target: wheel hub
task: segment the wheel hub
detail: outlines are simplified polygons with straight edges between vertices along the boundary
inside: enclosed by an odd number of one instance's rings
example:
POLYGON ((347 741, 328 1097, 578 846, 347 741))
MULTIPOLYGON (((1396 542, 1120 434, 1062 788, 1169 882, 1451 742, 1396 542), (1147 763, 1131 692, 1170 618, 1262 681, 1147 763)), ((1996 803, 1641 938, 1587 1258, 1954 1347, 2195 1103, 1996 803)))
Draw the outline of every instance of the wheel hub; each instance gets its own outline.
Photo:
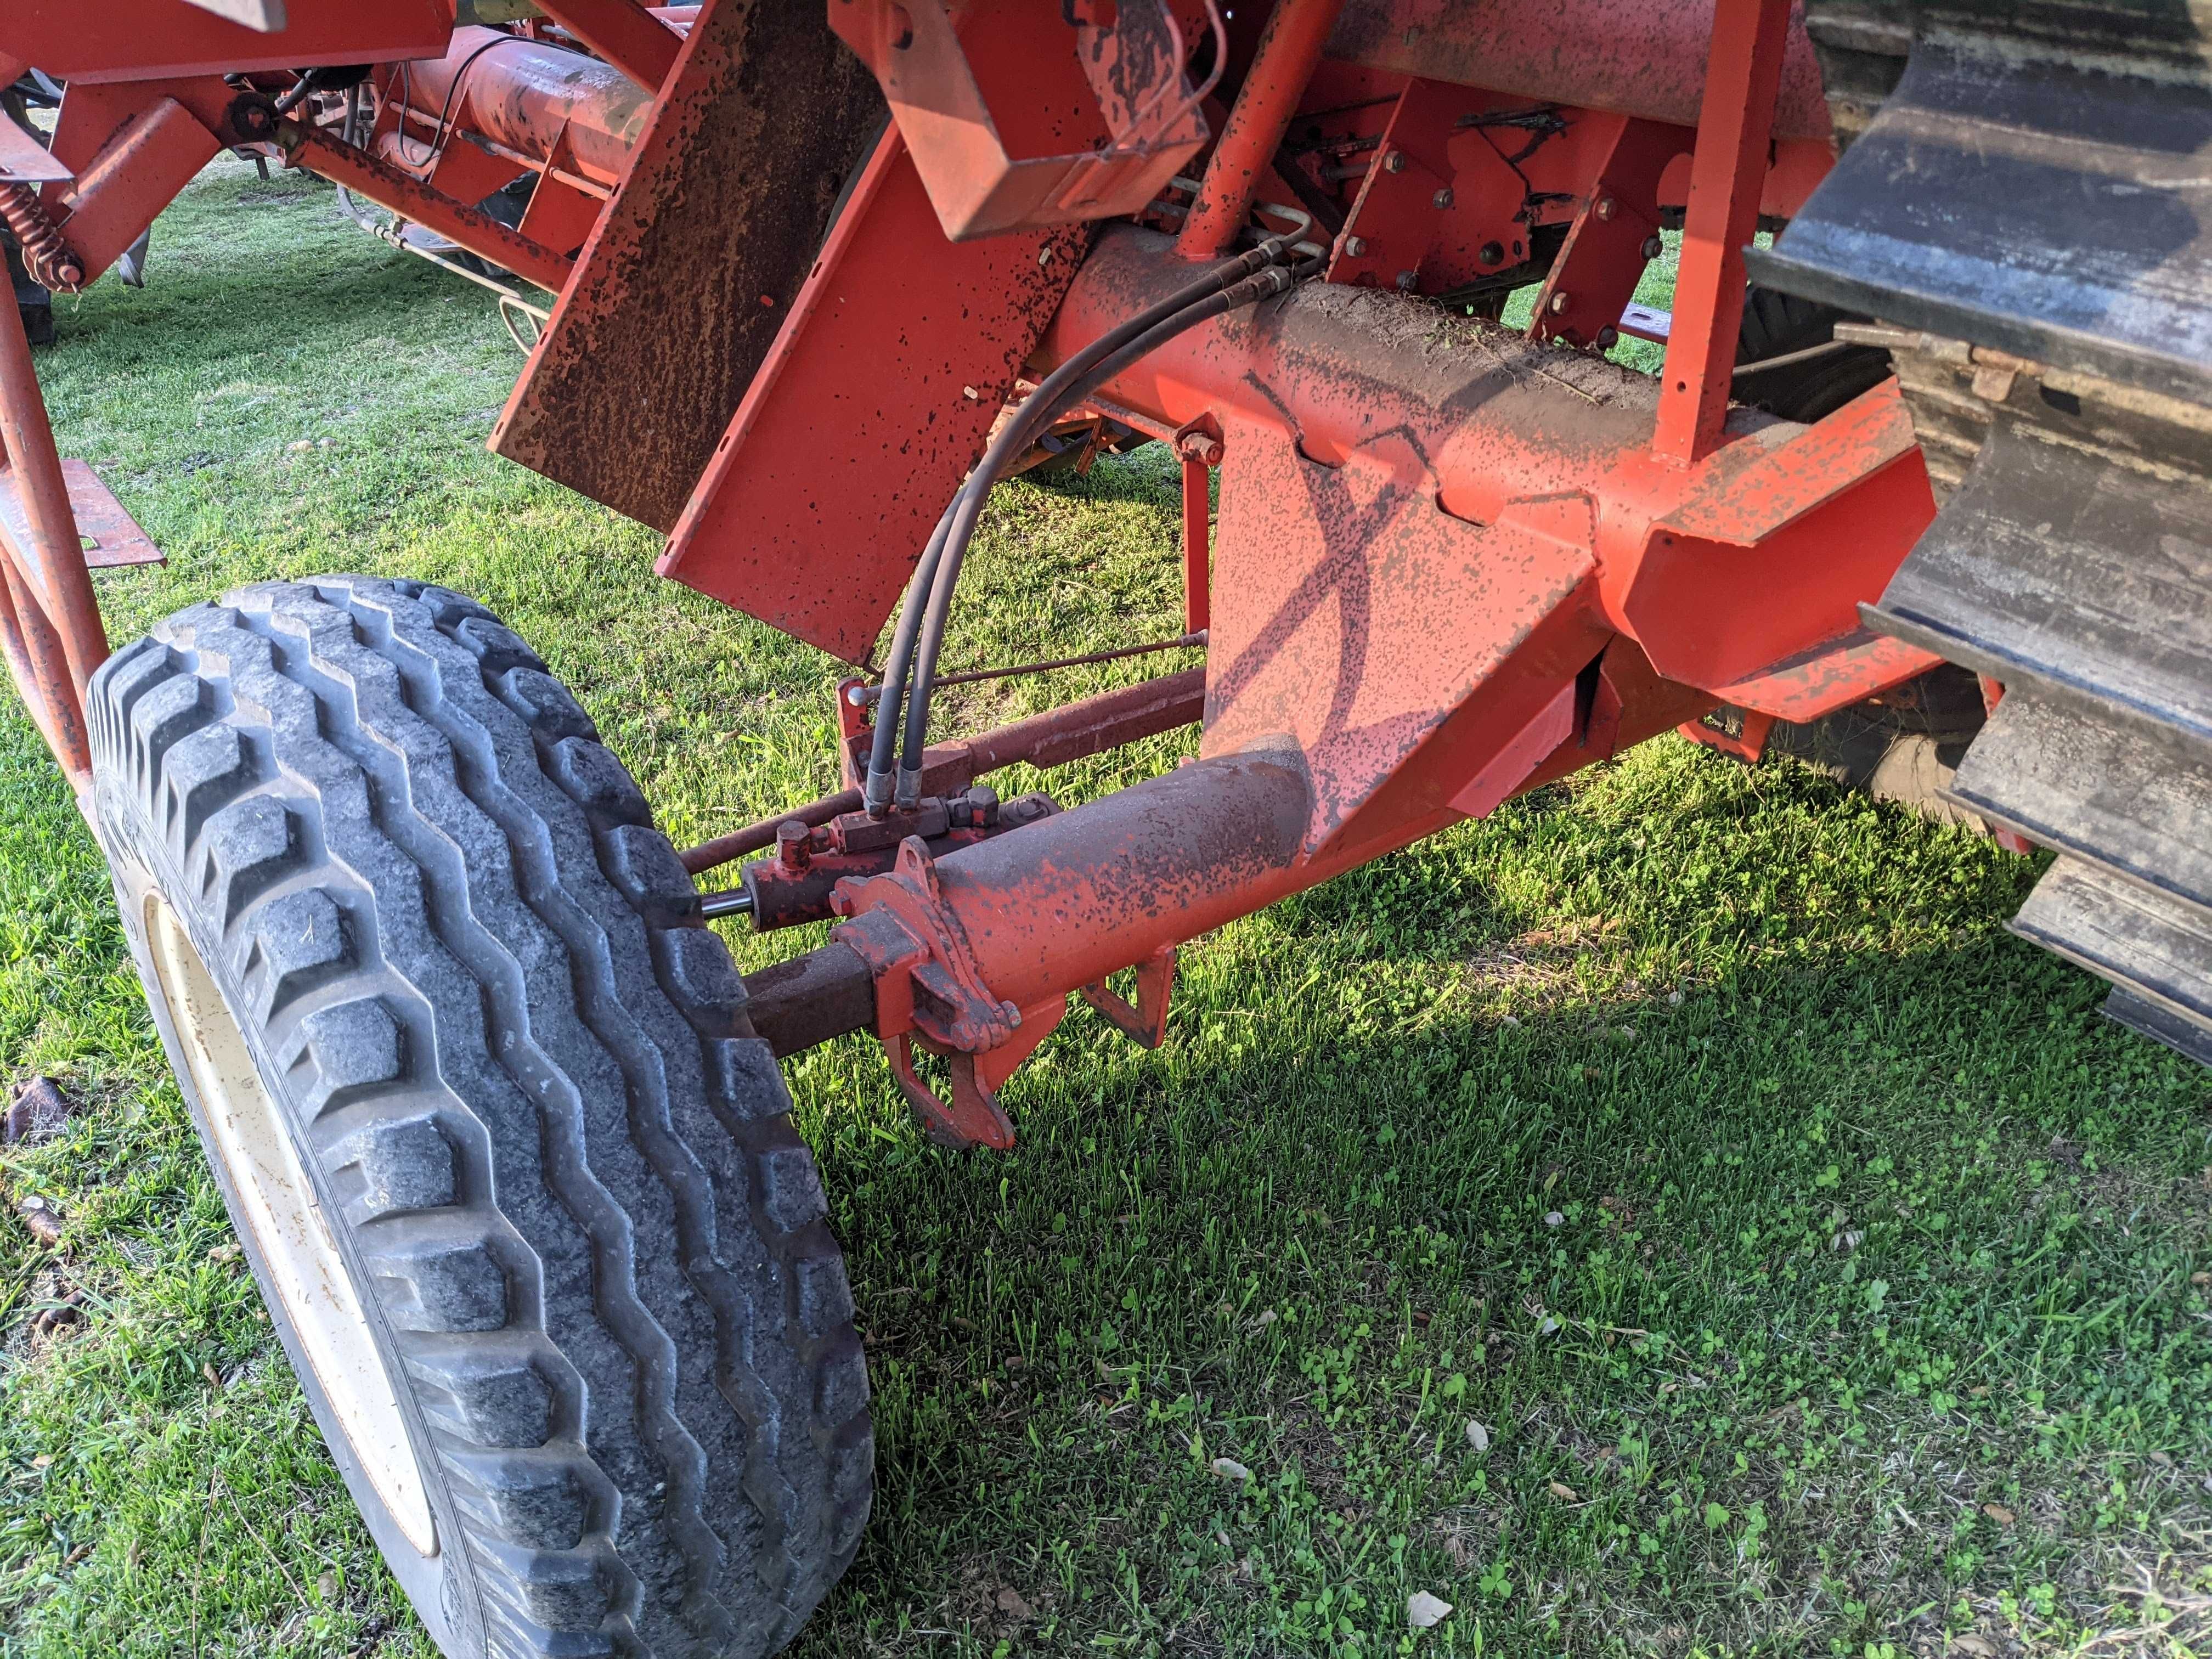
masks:
POLYGON ((239 1027, 173 910, 157 896, 149 899, 147 921, 155 964, 210 1130, 210 1141, 223 1164, 265 1270, 355 1459, 409 1543, 426 1558, 440 1547, 422 1471, 397 1396, 358 1293, 283 1115, 261 1079, 239 1027))

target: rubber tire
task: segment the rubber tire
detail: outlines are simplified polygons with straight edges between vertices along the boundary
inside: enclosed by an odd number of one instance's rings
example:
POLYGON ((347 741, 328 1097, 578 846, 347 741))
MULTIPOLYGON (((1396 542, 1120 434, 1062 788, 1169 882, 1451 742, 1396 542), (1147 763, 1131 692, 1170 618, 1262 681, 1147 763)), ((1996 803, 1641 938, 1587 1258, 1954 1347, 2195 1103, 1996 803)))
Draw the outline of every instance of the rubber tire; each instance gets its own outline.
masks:
MULTIPOLYGON (((1878 799, 1899 802, 1929 817, 1978 826, 1980 822, 1943 799, 1962 753, 1984 720, 1978 684, 1966 672, 1945 665, 1891 691, 1807 724, 1776 723, 1766 739, 1768 750, 1790 754, 1842 783, 1878 799)), ((1747 401, 1785 419, 1816 422, 1881 382, 1893 372, 1889 353, 1878 348, 1853 347, 1747 380, 1747 401)), ((1832 306, 1753 286, 1748 291, 1739 336, 1738 364, 1782 356, 1831 340, 1835 325, 1851 315, 1832 306)), ((1744 710, 1724 708, 1717 716, 1717 727, 1734 735, 1741 732, 1744 710)))
MULTIPOLYGON (((1888 352, 1878 348, 1853 346, 1802 363, 1738 380, 1741 400, 1786 419, 1808 423, 1824 417, 1887 379, 1893 373, 1888 352)), ((1748 289, 1740 329, 1736 362, 1740 367, 1822 344, 1832 339, 1835 325, 1850 315, 1836 307, 1754 285, 1748 289)))
POLYGON ((356 1466, 226 1181, 234 1219, 331 1449, 392 1567, 447 1655, 769 1655, 784 1645, 854 1556, 869 1508, 872 1447, 866 1371, 841 1254, 777 1065, 746 1021, 742 982, 638 789, 575 702, 518 636, 463 595, 413 582, 337 576, 250 586, 179 613, 110 659, 90 687, 98 830, 155 1018, 204 1139, 209 1133, 148 949, 150 896, 169 903, 240 1027, 333 1225, 422 1464, 441 1547, 417 1555, 356 1466))

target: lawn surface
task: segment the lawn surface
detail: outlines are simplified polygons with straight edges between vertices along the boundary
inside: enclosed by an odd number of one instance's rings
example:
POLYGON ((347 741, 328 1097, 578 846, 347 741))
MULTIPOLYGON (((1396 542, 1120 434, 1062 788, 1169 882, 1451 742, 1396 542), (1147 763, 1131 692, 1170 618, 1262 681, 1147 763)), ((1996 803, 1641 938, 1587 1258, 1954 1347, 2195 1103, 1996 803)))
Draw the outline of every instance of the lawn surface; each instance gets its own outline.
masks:
MULTIPOLYGON (((2002 933, 2035 866, 1777 763, 1749 771, 1671 738, 1192 945, 1165 1047, 1142 1054, 1079 1010, 1006 1091, 1024 1145, 1010 1157, 949 1157, 922 1144, 868 1042, 847 1038, 789 1068, 849 1256, 876 1387, 879 1495, 863 1553, 793 1651, 800 1655, 1843 1654, 2197 1651, 2212 1601, 2212 1091, 2200 1071, 2100 1019, 2098 984, 2002 933), (1454 1604, 1441 1624, 1408 1632, 1414 1592, 1454 1604)), ((115 638, 235 581, 348 568, 435 579, 489 603, 566 675, 681 843, 810 796, 831 783, 829 660, 650 574, 656 538, 482 449, 518 363, 485 295, 343 225, 325 186, 222 160, 156 228, 150 286, 62 302, 62 344, 40 359, 64 452, 88 459, 170 556, 168 567, 100 578, 115 638)), ((0 1076, 54 1075, 82 1108, 61 1139, 0 1155, 0 1650, 22 1656, 426 1654, 428 1647, 377 1562, 274 1341, 149 1025, 96 849, 19 708, 0 690, 0 1076), (66 1224, 58 1249, 41 1247, 11 1211, 43 1196, 66 1224), (75 1291, 81 1322, 39 1332, 36 1316, 75 1291)), ((1006 486, 986 519, 953 635, 957 662, 1018 660, 1176 632, 1174 480, 1146 453, 1069 482, 1006 486)), ((1159 669, 963 689, 947 727, 965 730, 1159 669)), ((1053 777, 1065 803, 1159 769, 1179 750, 1170 741, 1053 777)), ((748 966, 813 939, 743 945, 748 966)))

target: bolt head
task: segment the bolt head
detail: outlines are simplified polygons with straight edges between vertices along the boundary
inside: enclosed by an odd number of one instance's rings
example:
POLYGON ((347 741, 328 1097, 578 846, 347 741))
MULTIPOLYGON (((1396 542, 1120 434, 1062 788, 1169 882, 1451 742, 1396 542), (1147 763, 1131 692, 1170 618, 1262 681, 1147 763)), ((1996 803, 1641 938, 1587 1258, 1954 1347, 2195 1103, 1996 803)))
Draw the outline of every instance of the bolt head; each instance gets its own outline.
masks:
POLYGON ((1397 274, 1395 280, 1396 286, 1401 291, 1412 292, 1417 285, 1417 272, 1409 270, 1401 271, 1397 274))
POLYGON ((1432 207, 1439 211, 1451 209, 1455 199, 1453 191, 1449 186, 1437 190, 1432 198, 1432 207))
POLYGON ((1478 258, 1482 264, 1493 266, 1501 264, 1505 257, 1504 245, 1493 240, 1482 245, 1478 252, 1478 258))
POLYGON ((1368 252, 1368 244, 1365 238, 1355 234, 1346 238, 1343 244, 1343 251, 1347 257, 1357 258, 1364 256, 1368 252))
POLYGON ((1553 295, 1548 303, 1548 308, 1553 315, 1564 315, 1571 307, 1571 297, 1566 291, 1559 291, 1553 295))
POLYGON ((1599 329, 1595 337, 1595 344, 1601 349, 1609 349, 1618 343, 1620 337, 1619 329, 1609 325, 1599 329))
POLYGON ((276 131, 276 119, 272 105, 262 95, 248 92, 234 98, 226 110, 226 118, 233 131, 241 137, 252 140, 266 138, 276 131))
POLYGON ((1601 197, 1594 204, 1594 211, 1596 218, 1601 222, 1609 222, 1615 216, 1616 204, 1612 198, 1601 197))
POLYGON ((1660 258, 1664 251, 1664 241, 1658 234, 1655 233, 1645 240, 1641 250, 1643 257, 1647 262, 1660 258))
POLYGON ((1386 153, 1382 159, 1383 171, 1395 174, 1403 172, 1406 165, 1406 159, 1402 152, 1394 149, 1386 153))

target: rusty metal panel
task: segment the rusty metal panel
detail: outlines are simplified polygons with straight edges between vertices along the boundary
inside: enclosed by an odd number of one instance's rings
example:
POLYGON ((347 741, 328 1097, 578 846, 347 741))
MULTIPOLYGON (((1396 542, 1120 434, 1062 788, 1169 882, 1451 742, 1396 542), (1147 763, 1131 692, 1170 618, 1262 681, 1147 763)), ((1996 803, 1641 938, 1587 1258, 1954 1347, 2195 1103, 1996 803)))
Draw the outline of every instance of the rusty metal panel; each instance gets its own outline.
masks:
POLYGON ((663 532, 673 526, 821 249, 840 192, 884 119, 873 76, 830 33, 823 6, 778 0, 709 0, 698 15, 624 181, 610 203, 490 440, 493 450, 663 532))
POLYGON ((842 659, 858 662, 871 648, 945 506, 981 453, 993 422, 1071 283, 1088 236, 1082 226, 1022 232, 969 243, 947 242, 921 177, 895 130, 886 134, 859 182, 811 278, 671 538, 659 570, 842 659))
MULTIPOLYGON (((105 568, 165 562, 165 556, 84 460, 64 458, 62 471, 88 568, 105 568)), ((0 490, 0 514, 7 514, 8 535, 16 540, 15 503, 13 495, 0 490)))

